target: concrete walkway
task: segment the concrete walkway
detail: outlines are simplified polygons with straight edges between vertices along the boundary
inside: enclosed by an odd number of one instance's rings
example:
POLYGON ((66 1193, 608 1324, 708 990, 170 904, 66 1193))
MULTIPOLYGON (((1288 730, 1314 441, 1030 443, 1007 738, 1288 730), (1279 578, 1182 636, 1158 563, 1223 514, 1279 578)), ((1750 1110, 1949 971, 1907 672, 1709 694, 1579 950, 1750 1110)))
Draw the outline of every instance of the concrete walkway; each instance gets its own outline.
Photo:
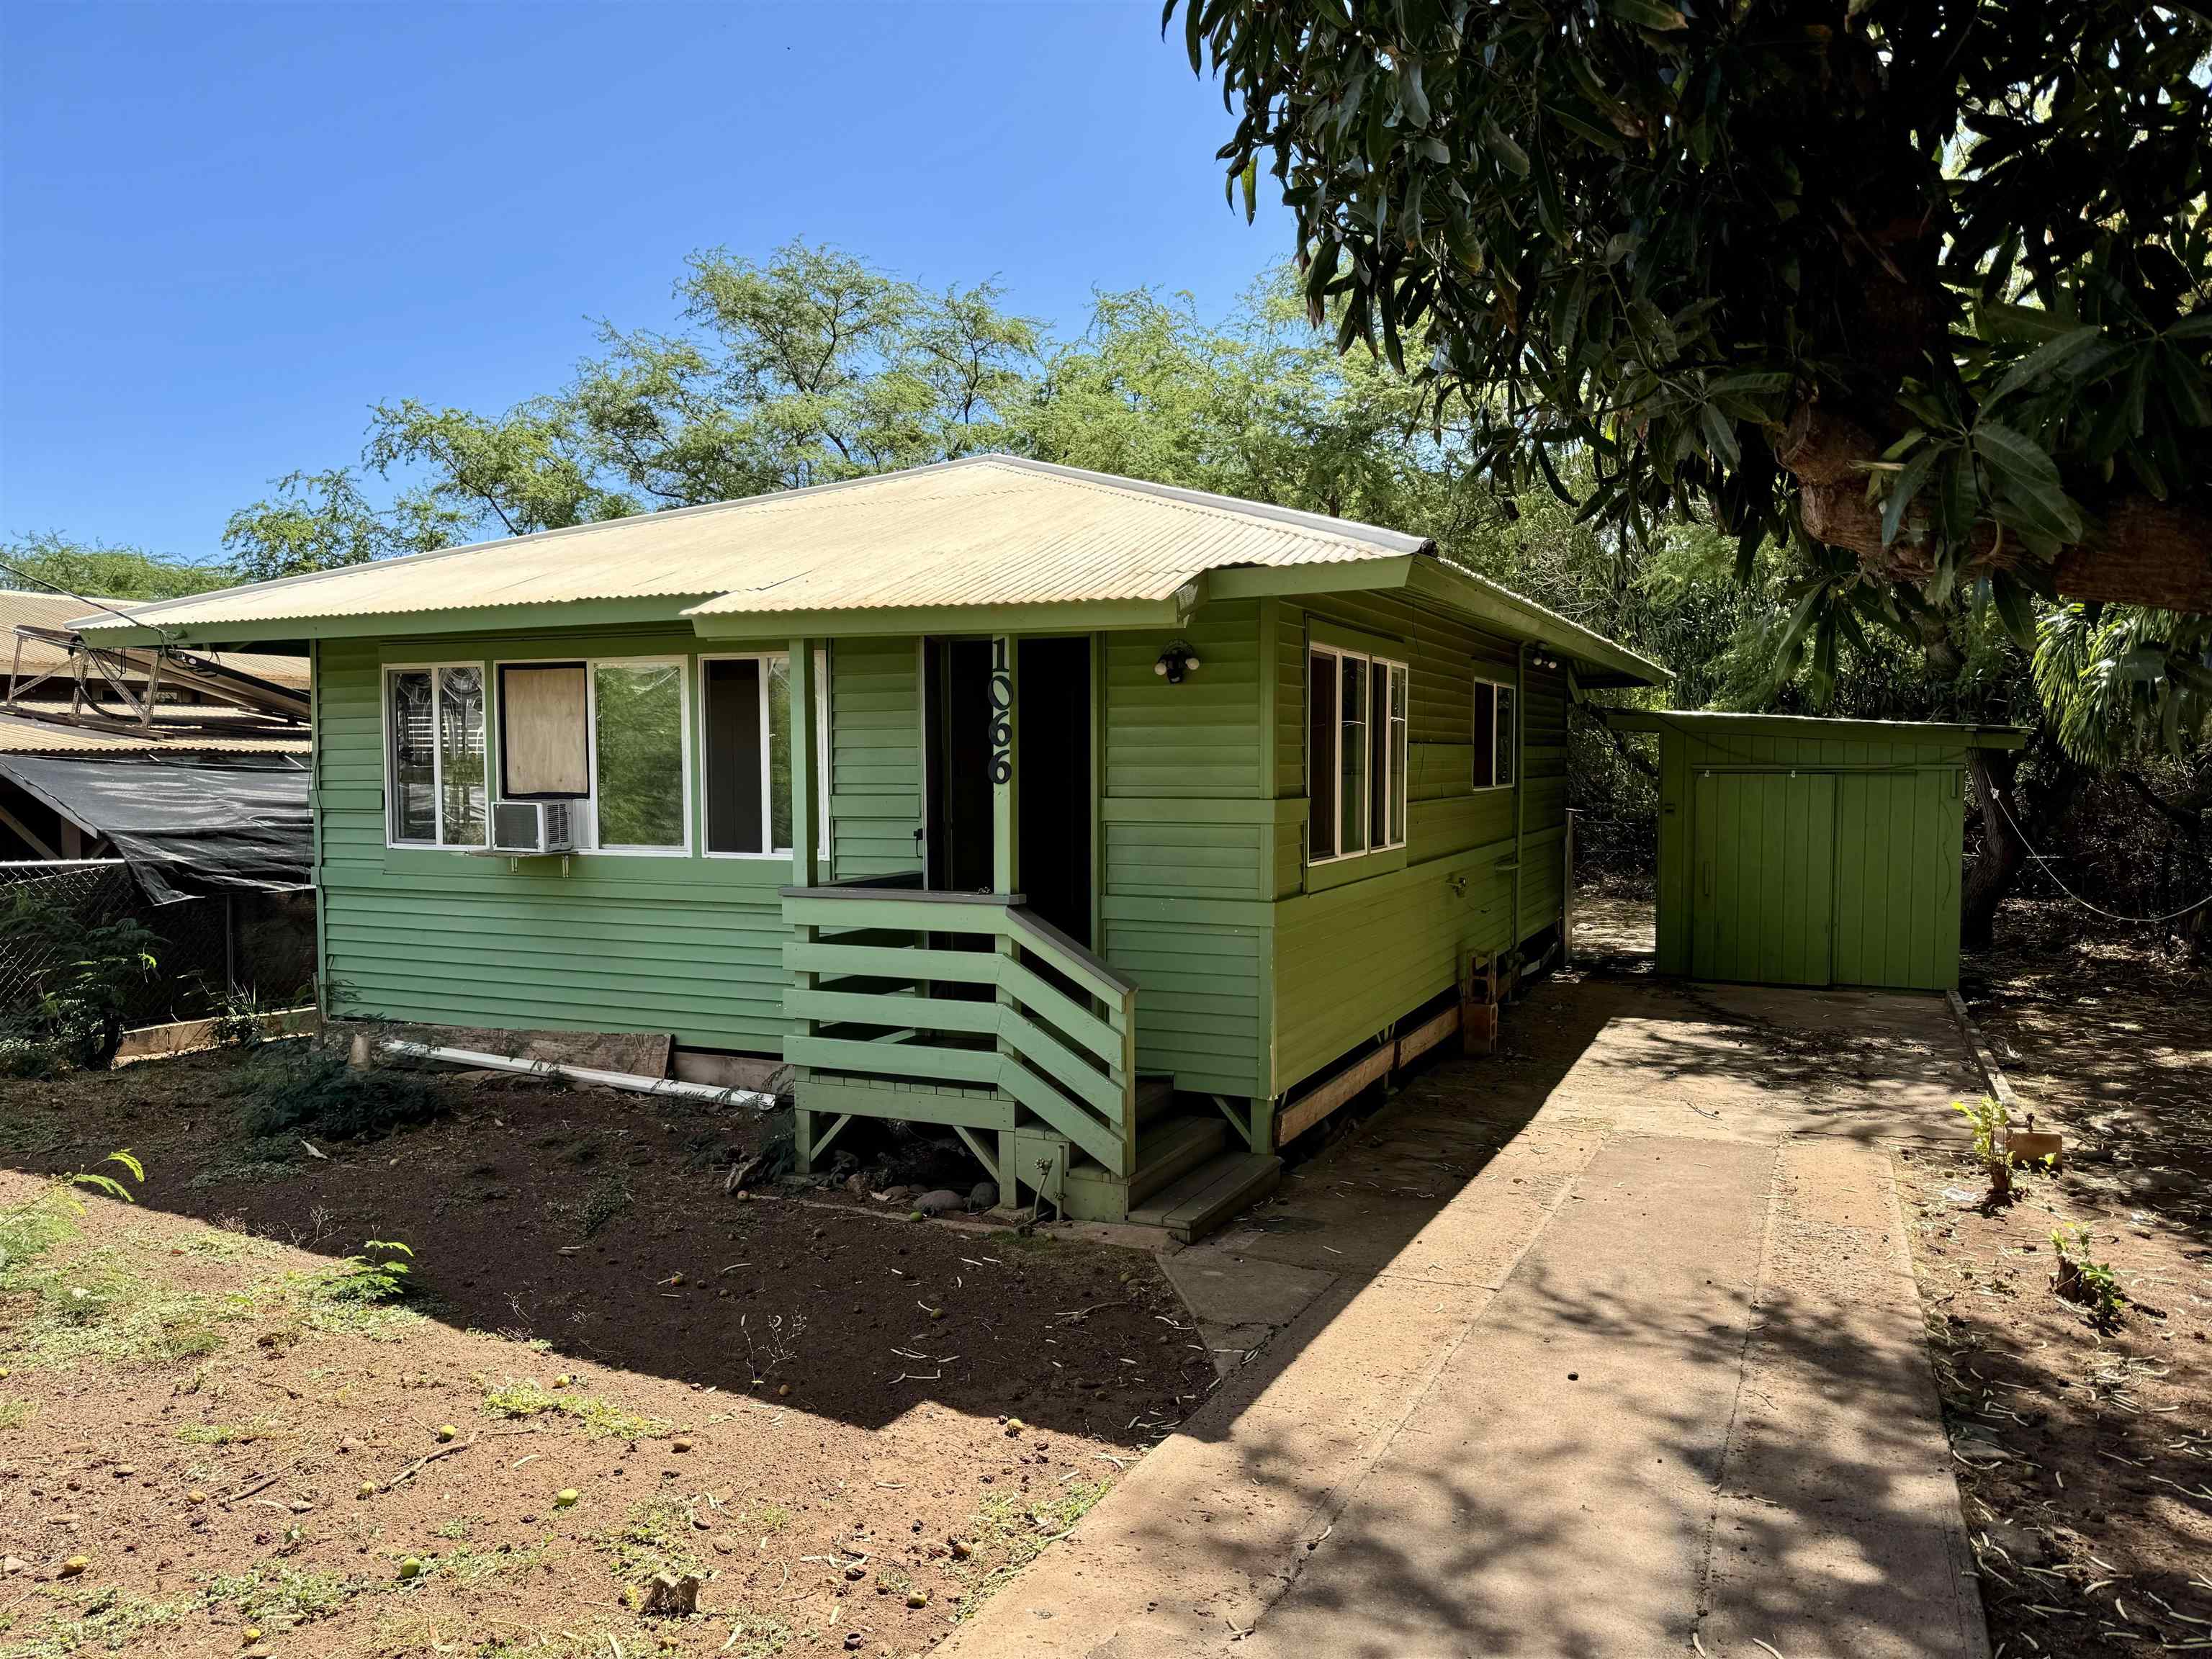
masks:
POLYGON ((1167 1259, 1229 1374, 1210 1403, 1136 1468, 1077 1531, 1001 1591, 939 1651, 974 1656, 1548 1656, 1984 1659, 1986 1644, 1887 1158, 1890 1142, 1956 1137, 1948 1103, 1977 1088, 1941 999, 1668 987, 1644 978, 1567 976, 1508 1015, 1506 1053, 1437 1066, 1234 1232, 1167 1259))

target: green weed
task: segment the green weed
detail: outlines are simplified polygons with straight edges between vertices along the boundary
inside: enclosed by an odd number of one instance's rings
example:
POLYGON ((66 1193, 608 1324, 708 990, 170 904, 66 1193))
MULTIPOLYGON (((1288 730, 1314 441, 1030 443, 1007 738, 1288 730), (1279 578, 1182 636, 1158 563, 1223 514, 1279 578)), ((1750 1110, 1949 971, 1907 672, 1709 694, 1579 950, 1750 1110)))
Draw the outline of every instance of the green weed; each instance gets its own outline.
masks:
POLYGON ((586 1237, 593 1236, 626 1211, 633 1201, 624 1178, 617 1175, 604 1177, 592 1184, 586 1193, 580 1218, 582 1234, 586 1237))
POLYGON ((21 1397, 0 1398, 0 1431, 19 1427, 28 1422, 35 1416, 37 1409, 36 1402, 21 1397))
POLYGON ((989 1497, 969 1522, 966 1534, 973 1552, 965 1565, 952 1569, 969 1587, 959 1614, 964 1620, 1018 1571, 1037 1557, 1048 1545, 1071 1529, 1108 1490, 1108 1480, 1078 1478, 1066 1482, 1050 1497, 1039 1498, 1006 1494, 989 1497))
POLYGON ((209 1582, 204 1594, 209 1605, 228 1605, 250 1623, 287 1627, 327 1617, 339 1611, 363 1586, 347 1583, 329 1572, 299 1570, 286 1562, 264 1563, 240 1574, 221 1576, 209 1582))
POLYGON ((138 1646, 142 1639, 182 1623, 192 1608, 190 1603, 158 1601, 112 1587, 81 1589, 58 1586, 40 1588, 35 1594, 59 1601, 22 1638, 0 1648, 0 1659, 60 1659, 86 1652, 121 1652, 138 1646))
POLYGON ((2087 1227, 2078 1227, 2070 1239, 2063 1230, 2054 1230, 2050 1237, 2058 1260, 2051 1285, 2059 1295, 2086 1307, 2098 1328, 2107 1330, 2119 1322, 2130 1304, 2111 1267, 2094 1259, 2092 1236, 2087 1227))
POLYGON ((484 1394, 483 1408, 493 1415, 517 1420, 549 1413, 562 1415, 583 1425, 592 1437, 611 1437, 634 1440, 662 1437, 672 1432, 672 1425, 660 1418, 629 1413, 594 1396, 546 1389, 531 1379, 513 1380, 484 1394))
POLYGON ((674 1498, 657 1498, 631 1504, 620 1528, 602 1535, 598 1542, 611 1556, 615 1575, 626 1583, 640 1583, 659 1572, 703 1575, 704 1570, 689 1547, 695 1532, 691 1505, 674 1498))

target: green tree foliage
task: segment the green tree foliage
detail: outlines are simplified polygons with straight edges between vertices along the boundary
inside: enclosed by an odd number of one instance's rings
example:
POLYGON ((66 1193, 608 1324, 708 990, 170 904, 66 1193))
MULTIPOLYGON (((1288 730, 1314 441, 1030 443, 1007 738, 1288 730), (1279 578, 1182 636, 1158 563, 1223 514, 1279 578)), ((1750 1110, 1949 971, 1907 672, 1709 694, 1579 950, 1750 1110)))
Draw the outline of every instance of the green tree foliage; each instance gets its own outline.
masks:
MULTIPOLYGON (((1469 423, 1481 462, 1509 494, 1538 480, 1564 491, 1563 458, 1589 454, 1595 486, 1583 509, 1625 538, 1647 538, 1659 520, 1698 511, 1736 538, 1747 569, 1761 540, 1802 541, 1807 562, 1790 641, 1807 635, 1822 678, 1867 619, 1914 635, 1965 593, 1987 601, 2027 646, 2038 593, 2194 613, 2212 611, 2212 398, 2204 362, 2212 343, 2212 240, 2205 208, 2212 21, 2201 10, 2107 0, 1580 0, 1571 5, 1438 0, 1172 0, 1193 66, 1218 70, 1238 125, 1220 154, 1249 200, 1264 166, 1299 217, 1299 254, 1314 316, 1337 318, 1340 345, 1366 338, 1469 423)), ((2202 632, 2162 620, 2145 624, 2136 660, 2203 662, 2202 632)), ((2162 673, 2142 701, 2166 730, 2162 673)))
POLYGON ((156 555, 137 547, 81 541, 49 530, 0 542, 0 586, 53 588, 103 598, 143 600, 174 598, 222 587, 238 579, 228 567, 217 563, 196 563, 156 555))

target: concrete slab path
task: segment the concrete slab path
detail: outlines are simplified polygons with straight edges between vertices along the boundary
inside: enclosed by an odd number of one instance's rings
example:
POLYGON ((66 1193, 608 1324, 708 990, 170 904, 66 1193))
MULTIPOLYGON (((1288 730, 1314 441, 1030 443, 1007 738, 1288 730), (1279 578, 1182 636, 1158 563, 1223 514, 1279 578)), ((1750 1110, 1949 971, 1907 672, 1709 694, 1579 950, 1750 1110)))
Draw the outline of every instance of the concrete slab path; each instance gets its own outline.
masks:
POLYGON ((1948 1103, 1976 1086, 1941 999, 1673 987, 1648 978, 1566 976, 1509 1015, 1504 1053, 1434 1066, 1350 1139, 1292 1174, 1278 1199, 1227 1236, 1166 1259, 1228 1374, 1211 1401, 1129 1474, 1091 1516, 954 1633, 941 1654, 1108 1659, 1210 1654, 1309 1659, 1358 1656, 1710 1655, 1711 1659, 1985 1659, 1987 1647, 1886 1148, 1899 1140, 1957 1138, 1948 1103))

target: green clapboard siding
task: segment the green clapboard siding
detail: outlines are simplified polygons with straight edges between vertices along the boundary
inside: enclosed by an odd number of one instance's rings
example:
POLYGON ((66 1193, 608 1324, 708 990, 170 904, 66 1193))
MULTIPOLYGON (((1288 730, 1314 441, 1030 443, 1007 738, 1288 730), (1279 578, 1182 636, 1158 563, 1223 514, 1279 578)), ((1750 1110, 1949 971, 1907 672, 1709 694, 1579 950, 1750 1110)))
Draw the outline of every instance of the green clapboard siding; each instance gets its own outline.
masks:
POLYGON ((836 641, 831 647, 830 715, 832 859, 834 872, 841 880, 914 872, 921 867, 916 832, 923 824, 920 642, 913 637, 857 637, 836 641))
POLYGON ((1741 982, 1943 989, 1957 985, 1965 740, 1939 733, 1792 735, 1688 725, 1660 732, 1661 794, 1657 963, 1660 972, 1741 982))
POLYGON ((1208 605, 1181 631, 1102 635, 1101 900, 1104 956, 1138 983, 1138 1066, 1146 1073, 1174 1076, 1179 1087, 1247 1097, 1266 1092, 1269 870, 1277 827, 1264 735, 1273 686, 1262 671, 1262 601, 1208 605), (1164 647, 1179 639, 1191 646, 1202 665, 1176 685, 1153 672, 1164 647))
POLYGON ((1518 788, 1473 789, 1472 696, 1475 678, 1515 683, 1519 641, 1477 629, 1460 617, 1390 595, 1350 593, 1305 607, 1282 602, 1273 619, 1274 789, 1293 810, 1272 836, 1268 874, 1274 896, 1274 997, 1268 1070, 1271 1092, 1284 1091, 1453 985, 1468 957, 1504 951, 1558 921, 1563 886, 1567 689, 1563 673, 1527 667, 1521 705, 1523 753, 1518 788), (1403 850, 1309 870, 1304 865, 1306 648, 1316 627, 1368 636, 1409 668, 1407 846, 1403 850), (1517 806, 1521 857, 1516 870, 1517 806))
MULTIPOLYGON (((452 852, 386 848, 383 816, 381 675, 384 664, 657 654, 695 660, 699 644, 688 631, 475 638, 472 641, 337 641, 319 647, 316 753, 325 969, 333 1013, 486 1027, 672 1031, 686 1044, 775 1054, 789 1025, 782 1012, 784 927, 777 890, 793 878, 790 860, 579 854, 562 875, 558 860, 509 861, 452 852)), ((836 787, 866 808, 904 801, 903 836, 909 842, 919 763, 908 755, 903 795, 897 778, 860 760, 840 754, 836 787)), ((882 690, 867 674, 877 641, 837 646, 835 674, 852 653, 851 696, 862 704, 882 690)), ((855 857, 877 855, 900 837, 873 833, 860 838, 855 857)), ((496 720, 491 721, 493 778, 497 779, 496 720)), ((692 709, 695 768, 700 723, 692 709)))

